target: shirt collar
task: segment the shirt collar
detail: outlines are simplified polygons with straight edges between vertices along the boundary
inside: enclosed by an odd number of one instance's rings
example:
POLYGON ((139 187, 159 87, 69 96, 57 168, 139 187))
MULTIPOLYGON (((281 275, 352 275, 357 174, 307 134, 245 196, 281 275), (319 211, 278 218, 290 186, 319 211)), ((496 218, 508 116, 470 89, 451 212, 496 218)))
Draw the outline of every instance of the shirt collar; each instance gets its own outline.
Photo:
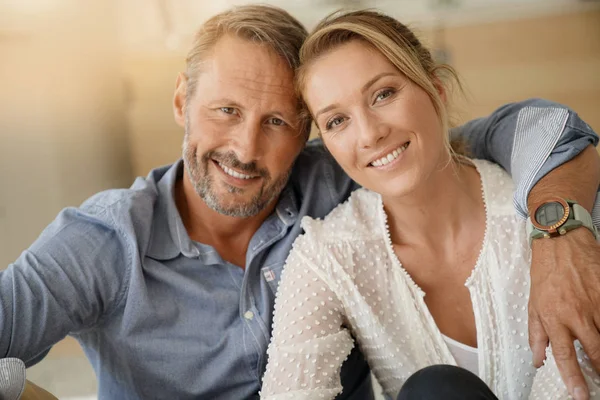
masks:
POLYGON ((189 237, 179 213, 175 201, 174 192, 175 184, 183 175, 183 161, 179 160, 170 167, 164 175, 160 178, 156 184, 158 196, 155 206, 154 217, 148 255, 153 258, 161 260, 166 260, 174 258, 181 254, 189 258, 193 258, 199 256, 199 251, 189 237))
POLYGON ((298 215, 298 210, 296 198, 293 191, 292 186, 288 183, 284 189, 281 194, 277 205, 275 211, 280 220, 288 227, 292 225, 296 222, 298 215))
MULTIPOLYGON (((158 260, 170 260, 181 254, 188 258, 194 258, 211 253, 218 256, 212 247, 201 244, 195 244, 188 235, 175 202, 174 191, 176 182, 182 178, 184 172, 183 161, 179 160, 171 166, 163 176, 159 178, 156 184, 158 195, 155 205, 154 218, 151 237, 147 255, 158 260)), ((275 212, 279 220, 287 227, 292 225, 297 221, 298 211, 296 197, 289 182, 281 193, 275 212)))

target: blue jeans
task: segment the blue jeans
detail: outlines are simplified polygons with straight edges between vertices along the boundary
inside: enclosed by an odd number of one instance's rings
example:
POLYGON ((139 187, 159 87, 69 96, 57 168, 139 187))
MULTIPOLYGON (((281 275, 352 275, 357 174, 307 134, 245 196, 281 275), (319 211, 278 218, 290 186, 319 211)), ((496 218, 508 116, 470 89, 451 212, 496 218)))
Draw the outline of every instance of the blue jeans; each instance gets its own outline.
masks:
POLYGON ((397 400, 490 400, 498 400, 497 398, 482 380, 477 376, 469 371, 456 366, 446 365, 434 365, 422 369, 413 374, 405 383, 398 395, 397 400))

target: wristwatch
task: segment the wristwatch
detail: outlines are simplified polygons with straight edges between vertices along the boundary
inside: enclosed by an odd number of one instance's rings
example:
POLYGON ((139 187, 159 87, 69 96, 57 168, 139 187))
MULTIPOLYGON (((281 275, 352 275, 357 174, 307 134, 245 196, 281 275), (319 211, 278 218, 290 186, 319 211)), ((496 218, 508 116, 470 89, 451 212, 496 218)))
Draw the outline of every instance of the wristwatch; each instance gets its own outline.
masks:
POLYGON ((527 221, 527 232, 529 237, 530 245, 533 239, 544 238, 548 238, 566 234, 569 231, 579 227, 584 227, 590 230, 593 234, 596 240, 598 240, 599 234, 597 229, 593 223, 591 216, 586 209, 573 201, 558 197, 554 197, 539 206, 527 221))

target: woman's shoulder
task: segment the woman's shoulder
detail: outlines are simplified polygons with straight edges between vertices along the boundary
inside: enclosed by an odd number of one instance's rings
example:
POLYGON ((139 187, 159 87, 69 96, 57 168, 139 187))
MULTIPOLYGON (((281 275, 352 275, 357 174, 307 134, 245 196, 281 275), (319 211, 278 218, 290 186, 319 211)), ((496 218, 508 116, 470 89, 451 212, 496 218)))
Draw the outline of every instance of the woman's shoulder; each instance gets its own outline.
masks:
POLYGON ((512 178, 503 168, 496 164, 486 160, 476 159, 471 160, 480 175, 481 180, 482 192, 486 205, 487 211, 490 215, 503 216, 517 216, 513 201, 513 195, 515 188, 512 178))
POLYGON ((322 219, 309 217, 303 217, 301 225, 305 232, 303 236, 307 236, 323 244, 329 244, 333 242, 358 240, 362 240, 366 237, 372 238, 374 233, 381 231, 381 200, 380 195, 366 189, 362 188, 354 191, 346 201, 335 208, 326 216, 322 219))

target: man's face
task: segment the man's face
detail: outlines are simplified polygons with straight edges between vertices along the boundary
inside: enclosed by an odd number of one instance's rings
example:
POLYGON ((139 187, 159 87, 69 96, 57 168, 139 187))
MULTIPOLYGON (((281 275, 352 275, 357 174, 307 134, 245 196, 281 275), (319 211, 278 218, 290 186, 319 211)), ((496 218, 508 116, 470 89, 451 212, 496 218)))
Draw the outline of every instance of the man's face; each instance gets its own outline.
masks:
MULTIPOLYGON (((275 201, 288 180, 294 160, 305 144, 305 136, 301 133, 297 110, 297 101, 293 88, 293 71, 279 55, 263 46, 232 36, 225 36, 218 41, 209 57, 202 65, 198 74, 194 93, 180 104, 186 104, 180 115, 184 116, 185 136, 183 150, 183 158, 187 173, 185 179, 189 179, 198 194, 210 208, 224 215, 239 217, 252 217, 275 201)), ((175 101, 177 118, 177 96, 181 94, 181 84, 175 101)))

